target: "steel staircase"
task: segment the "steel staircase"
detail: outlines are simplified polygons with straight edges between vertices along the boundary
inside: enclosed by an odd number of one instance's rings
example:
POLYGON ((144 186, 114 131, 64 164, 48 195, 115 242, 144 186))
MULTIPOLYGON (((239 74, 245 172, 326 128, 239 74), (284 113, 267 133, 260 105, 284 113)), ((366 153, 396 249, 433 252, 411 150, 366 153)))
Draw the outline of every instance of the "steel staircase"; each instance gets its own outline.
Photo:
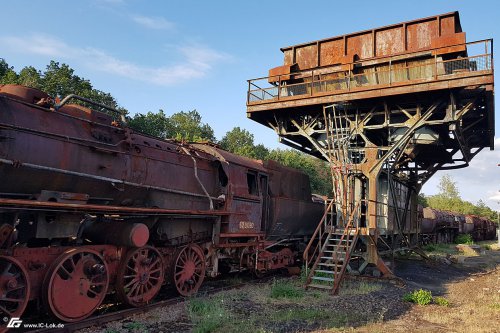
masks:
POLYGON ((334 225, 335 220, 332 213, 332 208, 336 206, 332 200, 328 206, 321 222, 318 226, 304 253, 304 257, 307 273, 306 287, 325 289, 329 289, 334 294, 336 294, 343 278, 350 259, 350 256, 358 238, 358 234, 359 230, 354 223, 359 215, 359 204, 353 209, 344 228, 339 228, 334 225), (309 271, 308 267, 311 267, 309 271))
POLYGON ((336 294, 344 275, 359 234, 360 205, 361 200, 355 200, 355 182, 349 175, 352 171, 353 166, 351 152, 357 148, 352 141, 353 135, 350 124, 342 114, 342 111, 332 107, 330 112, 324 111, 324 117, 326 140, 324 147, 329 162, 332 176, 333 198, 327 201, 327 207, 323 216, 304 253, 304 260, 307 273, 306 287, 328 289, 334 294, 336 294))

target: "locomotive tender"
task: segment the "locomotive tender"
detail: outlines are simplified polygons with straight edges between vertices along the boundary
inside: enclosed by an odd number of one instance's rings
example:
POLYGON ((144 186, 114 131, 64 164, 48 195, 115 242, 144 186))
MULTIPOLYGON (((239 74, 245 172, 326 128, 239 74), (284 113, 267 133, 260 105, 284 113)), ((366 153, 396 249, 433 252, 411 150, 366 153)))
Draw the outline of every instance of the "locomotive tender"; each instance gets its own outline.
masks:
MULTIPOLYGON (((257 274, 296 264, 297 252, 304 248, 324 212, 324 202, 312 199, 308 176, 297 170, 285 167, 273 161, 259 161, 237 156, 209 144, 189 144, 155 138, 135 131, 111 116, 76 104, 67 104, 71 99, 89 100, 72 94, 56 105, 43 91, 16 85, 0 85, 0 243, 0 312, 2 316, 21 317, 29 301, 34 300, 40 307, 60 320, 70 322, 81 320, 91 315, 108 293, 115 293, 120 301, 133 306, 141 306, 152 300, 164 284, 169 283, 183 296, 195 294, 206 276, 214 276, 232 269, 247 269, 257 274)), ((95 109, 107 107, 94 103, 95 109)))

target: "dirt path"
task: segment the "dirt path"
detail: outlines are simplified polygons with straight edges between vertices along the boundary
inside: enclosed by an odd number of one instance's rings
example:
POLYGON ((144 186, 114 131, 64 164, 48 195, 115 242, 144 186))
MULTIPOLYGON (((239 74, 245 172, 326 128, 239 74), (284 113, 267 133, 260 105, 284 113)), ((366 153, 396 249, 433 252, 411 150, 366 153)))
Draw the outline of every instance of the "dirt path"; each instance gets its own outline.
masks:
POLYGON ((440 293, 450 301, 450 306, 446 307, 435 305, 422 306, 414 305, 402 316, 396 319, 372 324, 347 331, 352 332, 368 332, 372 333, 381 332, 474 332, 482 333, 493 332, 500 333, 500 251, 489 251, 481 256, 467 258, 461 268, 451 266, 450 270, 462 272, 466 275, 460 280, 456 275, 443 284, 435 283, 430 279, 419 276, 406 277, 408 287, 423 288, 440 293), (466 273, 471 271, 477 271, 474 273, 466 273))

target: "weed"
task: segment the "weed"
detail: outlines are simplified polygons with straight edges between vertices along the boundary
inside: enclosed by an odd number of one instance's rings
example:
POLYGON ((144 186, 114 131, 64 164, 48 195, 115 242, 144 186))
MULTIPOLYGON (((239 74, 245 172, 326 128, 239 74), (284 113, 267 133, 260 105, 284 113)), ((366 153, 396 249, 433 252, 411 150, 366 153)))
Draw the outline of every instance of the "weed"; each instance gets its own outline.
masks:
POLYGON ((433 300, 434 303, 440 306, 446 306, 446 307, 450 306, 450 303, 446 298, 442 297, 441 297, 437 296, 439 297, 434 297, 433 300))
POLYGON ((103 332, 106 333, 119 333, 119 331, 115 329, 108 328, 103 332))
POLYGON ((123 325, 123 329, 124 328, 134 331, 137 331, 146 332, 146 325, 142 323, 138 322, 128 322, 123 325))
POLYGON ((406 301, 415 303, 419 305, 427 305, 431 303, 432 301, 432 294, 430 291, 421 289, 420 290, 416 290, 403 296, 403 300, 406 301))
POLYGON ((301 283, 304 284, 306 283, 309 272, 310 272, 306 265, 303 265, 301 269, 300 278, 301 283))
POLYGON ((468 234, 461 234, 456 237, 454 242, 457 244, 461 244, 472 245, 474 244, 473 240, 472 235, 468 234))
POLYGON ((304 290, 296 286, 289 282, 281 280, 274 280, 271 287, 271 291, 270 298, 300 298, 304 296, 304 290))
POLYGON ((495 310, 500 310, 500 303, 494 303, 489 306, 489 307, 495 310))
POLYGON ((189 300, 188 309, 191 319, 195 325, 192 332, 203 333, 215 332, 222 324, 222 319, 229 317, 223 305, 223 299, 215 298, 204 299, 198 298, 193 298, 189 300))

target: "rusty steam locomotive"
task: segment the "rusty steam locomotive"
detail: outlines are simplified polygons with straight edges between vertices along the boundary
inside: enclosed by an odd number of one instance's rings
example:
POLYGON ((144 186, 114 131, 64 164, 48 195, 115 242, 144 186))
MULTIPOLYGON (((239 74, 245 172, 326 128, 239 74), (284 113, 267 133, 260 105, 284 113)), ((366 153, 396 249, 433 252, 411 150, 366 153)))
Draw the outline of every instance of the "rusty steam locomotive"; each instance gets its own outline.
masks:
MULTIPOLYGON (((232 268, 247 269, 257 274, 296 264, 296 253, 300 251, 320 220, 324 210, 324 202, 312 199, 308 175, 272 161, 259 161, 237 156, 208 144, 188 144, 159 139, 136 132, 108 114, 68 102, 75 99, 90 101, 72 94, 56 105, 47 94, 38 90, 16 85, 0 85, 0 244, 0 312, 1 316, 20 317, 30 301, 62 321, 71 322, 82 320, 92 314, 107 294, 113 293, 123 302, 132 306, 141 306, 153 299, 164 284, 170 284, 182 295, 187 296, 196 292, 206 276, 215 276, 232 268)), ((107 107, 95 103, 93 109, 107 107)))

